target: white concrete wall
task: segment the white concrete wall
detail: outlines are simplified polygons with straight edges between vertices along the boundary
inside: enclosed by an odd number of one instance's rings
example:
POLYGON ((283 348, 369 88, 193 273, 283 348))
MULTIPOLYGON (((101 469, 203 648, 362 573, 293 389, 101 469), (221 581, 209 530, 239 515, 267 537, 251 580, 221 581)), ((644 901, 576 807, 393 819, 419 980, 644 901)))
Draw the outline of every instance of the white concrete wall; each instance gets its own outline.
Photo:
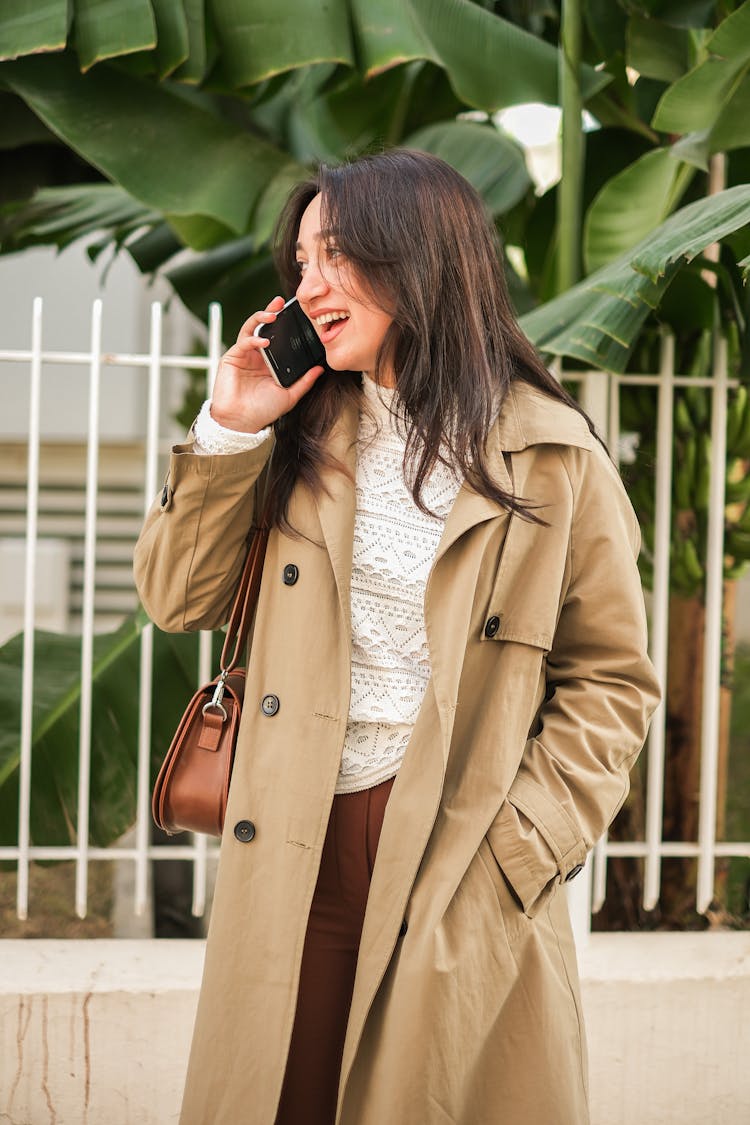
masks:
MULTIPOLYGON (((83 941, 4 941, 0 947, 0 1120, 21 1125, 165 1125, 177 1119, 204 949, 201 942, 83 941)), ((582 959, 583 996, 589 1036, 593 1125, 748 1125, 750 1116, 750 933, 593 935, 582 959)))
POLYGON ((589 1039, 592 1125, 749 1125, 750 1113, 750 933, 594 934, 581 960, 583 998, 589 1039))
MULTIPOLYGON (((92 265, 85 252, 85 243, 76 243, 60 253, 43 246, 0 258, 0 349, 27 350, 31 345, 31 319, 33 298, 43 297, 43 350, 81 352, 89 349, 92 302, 101 297, 104 303, 102 346, 105 352, 130 354, 148 352, 150 303, 155 300, 166 301, 172 293, 164 281, 151 288, 126 252, 119 255, 105 273, 103 261, 92 265)), ((43 440, 70 441, 84 439, 87 431, 88 366, 46 363, 42 372, 41 431, 43 440)), ((142 369, 104 367, 100 400, 100 435, 103 441, 131 441, 144 437, 146 413, 146 372, 142 369)), ((0 363, 0 440, 25 438, 28 428, 28 367, 23 364, 0 363)), ((164 326, 164 352, 183 355, 201 328, 175 298, 164 326)), ((180 400, 183 375, 167 372, 164 382, 163 405, 165 419, 180 400)))

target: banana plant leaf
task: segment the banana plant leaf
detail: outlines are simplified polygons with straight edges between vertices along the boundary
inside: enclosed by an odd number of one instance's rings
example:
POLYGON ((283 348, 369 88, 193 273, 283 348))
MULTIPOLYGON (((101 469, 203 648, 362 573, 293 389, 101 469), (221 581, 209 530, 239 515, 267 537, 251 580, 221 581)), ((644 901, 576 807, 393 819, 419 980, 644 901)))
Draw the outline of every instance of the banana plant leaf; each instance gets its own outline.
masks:
MULTIPOLYGON (((90 844, 105 847, 119 837, 135 820, 140 638, 146 619, 141 612, 126 620, 116 632, 95 637, 94 652, 90 806, 90 844)), ((77 819, 78 751, 80 712, 80 638, 41 632, 36 633, 30 831, 34 845, 67 845, 75 842, 77 819)), ((18 786, 20 759, 22 636, 18 634, 0 649, 0 844, 13 845, 18 837, 18 786)), ((153 708, 152 741, 154 764, 165 754, 180 716, 197 684, 197 636, 169 635, 154 631, 154 682, 159 684, 158 705, 153 708)))
MULTIPOLYGON (((467 3, 463 0, 380 0, 376 5, 367 0, 349 0, 364 73, 369 76, 409 60, 426 59, 444 67, 458 96, 472 106, 490 112, 506 106, 535 101, 558 104, 559 52, 551 44, 476 4, 467 3)), ((610 82, 610 76, 584 65, 581 75, 582 97, 587 99, 610 82)))
POLYGON ((707 151, 711 152, 735 148, 747 143, 750 131, 747 121, 747 111, 750 98, 750 0, 746 2, 721 23, 706 44, 706 58, 666 90, 658 105, 652 121, 653 127, 664 132, 682 134, 705 132, 707 151))
POLYGON ((190 42, 188 17, 183 3, 172 0, 150 0, 153 6, 157 37, 156 48, 156 71, 159 78, 163 78, 175 71, 177 67, 186 62, 189 56, 190 42))
MULTIPOLYGON (((715 0, 640 0, 638 7, 649 17, 655 18, 673 28, 694 29, 702 29, 709 26, 717 5, 715 0)), ((606 4, 610 0, 603 0, 606 4)))
MULTIPOLYGON (((174 74, 175 79, 191 84, 199 84, 205 76, 208 63, 208 46, 206 40, 206 11, 205 0, 181 0, 186 22, 188 39, 188 50, 186 59, 178 68, 174 74)), ((169 4, 175 0, 164 0, 169 4)))
POLYGON ((69 27, 69 0, 35 0, 34 4, 26 0, 4 0, 2 13, 0 17, 0 60, 38 52, 60 50, 65 46, 69 27))
POLYGON ((627 34, 627 63, 641 75, 665 82, 675 82, 690 69, 692 41, 689 29, 677 29, 655 19, 632 15, 628 23, 627 34))
MULTIPOLYGON (((103 60, 151 51, 153 58, 150 69, 161 77, 176 65, 175 78, 199 83, 210 69, 214 88, 244 89, 291 69, 327 62, 357 67, 367 79, 411 60, 428 60, 445 70, 458 96, 474 107, 488 111, 527 101, 557 102, 559 53, 553 45, 469 0, 379 0, 377 6, 365 0, 331 0, 323 6, 314 0, 209 0, 204 11, 196 0, 72 0, 74 37, 80 67, 86 70, 103 60)), ((0 12, 0 41, 7 59, 40 50, 59 49, 66 43, 62 0, 47 0, 43 8, 45 32, 40 32, 21 0, 11 0, 10 13, 0 12)), ((610 76, 587 65, 582 68, 582 94, 586 99, 608 84, 610 76)))
POLYGON ((520 321, 524 331, 542 352, 568 356, 607 370, 622 372, 646 317, 659 303, 670 282, 682 264, 691 261, 710 244, 747 227, 750 222, 750 185, 739 185, 707 198, 690 204, 673 214, 633 249, 557 298, 523 316, 520 321))
POLYGON ((347 0, 329 0, 324 6, 317 0, 242 0, 211 0, 210 6, 221 52, 223 74, 233 88, 253 85, 283 71, 324 61, 355 65, 355 56, 350 26, 347 0))
POLYGON ((12 150, 23 146, 52 143, 59 145, 58 141, 21 99, 7 92, 0 91, 0 150, 12 150))
POLYGON ((421 125, 437 119, 451 119, 465 107, 452 92, 443 71, 426 63, 415 62, 386 71, 363 82, 359 74, 343 67, 337 68, 325 64, 297 70, 285 77, 262 101, 253 105, 253 121, 280 145, 285 145, 297 159, 303 162, 340 160, 343 154, 361 152, 375 145, 399 142, 406 127, 405 119, 415 116, 421 125))
POLYGON ((160 222, 149 229, 128 241, 127 248, 129 253, 142 273, 147 274, 154 273, 184 248, 167 222, 160 222))
POLYGON ((130 234, 160 221, 161 215, 141 205, 118 186, 105 183, 96 183, 41 189, 29 200, 7 205, 0 210, 0 248, 4 252, 13 252, 32 245, 55 245, 61 250, 78 239, 106 228, 108 232, 107 240, 119 247, 130 234))
POLYGON ((31 57, 0 65, 0 76, 66 144, 146 206, 166 214, 210 217, 239 235, 250 229, 252 211, 266 195, 273 194, 276 177, 287 184, 290 175, 301 175, 301 170, 287 154, 212 112, 204 95, 200 105, 164 85, 157 85, 103 64, 82 76, 69 54, 45 58, 31 57))
POLYGON ((607 264, 632 248, 671 213, 695 174, 695 168, 676 159, 669 148, 659 148, 646 153, 606 183, 592 203, 587 213, 584 226, 583 249, 587 272, 592 272, 607 264))
POLYGON ((417 131, 404 139, 403 144, 441 157, 462 173, 482 196, 493 215, 503 214, 520 201, 533 186, 525 161, 523 150, 517 142, 499 132, 493 125, 462 121, 434 124, 417 131))
POLYGON ((153 49, 157 44, 156 26, 151 0, 109 0, 103 5, 100 0, 73 0, 75 45, 83 72, 104 59, 120 56, 141 50, 153 49))

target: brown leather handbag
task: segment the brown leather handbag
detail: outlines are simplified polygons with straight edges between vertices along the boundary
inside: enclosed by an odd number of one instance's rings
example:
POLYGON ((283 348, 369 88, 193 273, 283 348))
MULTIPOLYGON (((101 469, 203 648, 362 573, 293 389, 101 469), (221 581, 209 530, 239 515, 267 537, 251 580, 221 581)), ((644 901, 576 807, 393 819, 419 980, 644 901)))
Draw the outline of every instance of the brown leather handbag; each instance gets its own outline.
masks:
POLYGON ((244 695, 245 669, 237 666, 244 655, 249 629, 257 603, 269 531, 267 506, 259 527, 255 531, 249 548, 222 649, 219 675, 196 692, 184 713, 157 777, 152 796, 152 815, 157 826, 171 835, 181 831, 200 832, 219 837, 222 833, 244 695))

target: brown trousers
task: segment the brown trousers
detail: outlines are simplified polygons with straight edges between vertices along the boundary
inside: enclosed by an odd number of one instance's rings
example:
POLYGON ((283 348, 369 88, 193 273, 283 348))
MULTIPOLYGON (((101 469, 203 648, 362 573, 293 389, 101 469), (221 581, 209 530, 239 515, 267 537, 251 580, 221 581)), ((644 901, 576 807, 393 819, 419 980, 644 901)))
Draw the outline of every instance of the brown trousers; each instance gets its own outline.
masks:
POLYGON ((394 778, 372 788, 334 798, 309 918, 303 955, 295 1019, 276 1125, 334 1125, 341 1060, 354 982, 360 939, 372 873, 386 805, 394 778))

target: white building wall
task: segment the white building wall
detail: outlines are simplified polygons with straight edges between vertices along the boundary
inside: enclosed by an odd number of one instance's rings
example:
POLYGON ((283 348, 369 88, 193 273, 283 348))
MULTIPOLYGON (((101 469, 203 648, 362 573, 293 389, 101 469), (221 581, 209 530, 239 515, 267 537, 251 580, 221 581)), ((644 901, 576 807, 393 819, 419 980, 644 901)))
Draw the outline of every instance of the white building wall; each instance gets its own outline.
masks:
MULTIPOLYGON (((90 365, 84 355, 90 347, 92 305, 98 297, 103 299, 102 351, 132 355, 148 351, 151 303, 171 297, 166 282, 150 285, 124 252, 106 267, 103 260, 93 265, 79 243, 58 254, 50 248, 37 248, 0 258, 0 350, 27 351, 31 345, 32 308, 35 297, 43 298, 42 351, 82 354, 80 363, 43 363, 41 378, 41 504, 37 552, 36 627, 58 631, 80 631, 80 612, 90 365)), ((99 548, 103 561, 97 572, 96 630, 112 629, 137 604, 132 586, 129 540, 134 542, 142 517, 143 442, 145 437, 148 371, 144 367, 109 366, 104 362, 101 370, 99 480, 100 534, 112 542, 99 548)), ((0 362, 0 644, 20 630, 23 624, 24 544, 31 367, 25 362, 0 362)), ((205 340, 205 330, 174 298, 163 324, 163 353, 189 355, 196 337, 205 340)), ((172 419, 182 402, 186 378, 183 369, 163 368, 159 432, 169 440, 180 440, 184 431, 172 419)))
MULTIPOLYGON (((44 299, 43 350, 80 351, 89 334, 92 302, 98 297, 104 298, 103 348, 107 351, 131 354, 148 350, 148 322, 150 302, 168 298, 170 289, 162 281, 151 288, 126 253, 119 254, 105 274, 104 263, 91 264, 82 243, 67 248, 60 254, 44 246, 0 258, 0 347, 7 349, 30 348, 32 303, 37 295, 44 299)), ((42 377, 41 438, 48 441, 81 441, 87 437, 88 370, 85 364, 77 366, 45 364, 42 377)), ((145 435, 146 385, 143 371, 119 368, 106 370, 101 397, 101 441, 136 441, 145 435)), ((25 438, 28 427, 28 370, 21 364, 0 364, 0 441, 25 438)), ((201 326, 189 315, 175 298, 165 322, 164 351, 179 355, 189 352, 192 338, 201 333, 201 326)), ((183 377, 178 374, 166 381, 163 399, 165 420, 180 400, 183 377)))

